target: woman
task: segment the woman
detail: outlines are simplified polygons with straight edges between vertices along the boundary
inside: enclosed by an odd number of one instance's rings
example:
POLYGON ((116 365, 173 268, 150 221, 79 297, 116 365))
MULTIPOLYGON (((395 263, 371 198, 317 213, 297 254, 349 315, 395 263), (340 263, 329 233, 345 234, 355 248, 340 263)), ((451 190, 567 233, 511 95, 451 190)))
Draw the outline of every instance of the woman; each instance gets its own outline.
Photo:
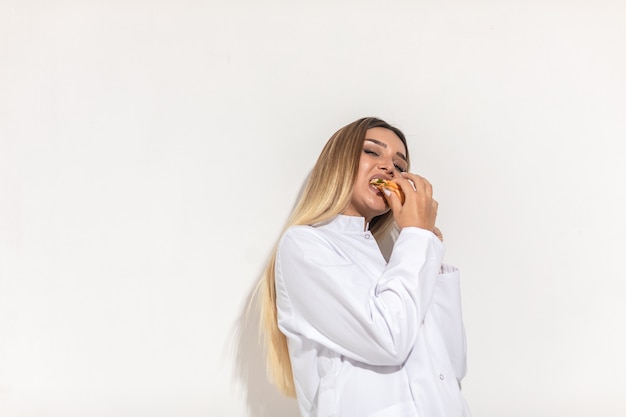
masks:
POLYGON ((376 118, 363 118, 344 127, 333 135, 323 149, 260 282, 262 290, 262 327, 267 345, 268 368, 274 383, 287 395, 296 396, 302 416, 404 417, 469 416, 469 410, 460 392, 460 382, 466 371, 465 333, 462 321, 458 269, 442 263, 444 248, 436 225, 437 203, 432 197, 432 188, 426 179, 408 172, 409 160, 405 137, 400 130, 376 118), (399 231, 387 262, 376 244, 395 228, 399 231), (405 201, 385 187, 382 193, 370 183, 377 179, 391 180, 401 187, 405 201))

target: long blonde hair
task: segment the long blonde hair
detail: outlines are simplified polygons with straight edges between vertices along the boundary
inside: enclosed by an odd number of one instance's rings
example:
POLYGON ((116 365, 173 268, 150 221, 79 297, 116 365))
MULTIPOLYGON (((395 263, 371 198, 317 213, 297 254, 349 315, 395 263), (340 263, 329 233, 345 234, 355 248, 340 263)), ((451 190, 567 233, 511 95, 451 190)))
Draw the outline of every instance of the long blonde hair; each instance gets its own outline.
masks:
MULTIPOLYGON (((349 204, 353 186, 357 176, 359 163, 366 131, 375 127, 382 127, 393 131, 405 145, 408 160, 408 149, 405 137, 400 130, 377 118, 370 117, 360 119, 341 128, 326 143, 309 177, 304 189, 283 230, 295 225, 311 225, 328 221, 342 212, 349 204)), ((261 310, 260 319, 260 329, 265 342, 268 375, 272 381, 284 395, 295 397, 295 390, 286 337, 278 328, 275 283, 275 264, 277 248, 276 244, 265 269, 260 278, 257 288, 259 293, 261 310)), ((394 221, 390 211, 371 220, 369 228, 378 240, 392 229, 394 221)))

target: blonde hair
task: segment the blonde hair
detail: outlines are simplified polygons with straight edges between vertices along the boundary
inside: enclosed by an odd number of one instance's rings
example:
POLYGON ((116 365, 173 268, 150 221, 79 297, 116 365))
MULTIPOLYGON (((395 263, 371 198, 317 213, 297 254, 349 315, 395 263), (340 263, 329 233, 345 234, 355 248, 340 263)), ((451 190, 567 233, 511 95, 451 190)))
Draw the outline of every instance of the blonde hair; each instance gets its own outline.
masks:
MULTIPOLYGON (((341 128, 326 143, 309 177, 304 189, 283 230, 295 225, 312 225, 328 221, 344 211, 350 201, 352 190, 358 172, 358 166, 367 129, 382 127, 393 131, 401 140, 405 146, 408 160, 408 150, 405 137, 400 130, 377 118, 369 117, 360 119, 341 128)), ((273 249, 266 268, 260 278, 257 288, 261 306, 260 329, 265 342, 268 375, 272 381, 284 395, 295 397, 295 390, 286 337, 278 328, 275 283, 275 264, 277 249, 277 243, 273 249)), ((377 239, 381 238, 392 229, 395 223, 390 211, 371 220, 370 229, 377 239)))

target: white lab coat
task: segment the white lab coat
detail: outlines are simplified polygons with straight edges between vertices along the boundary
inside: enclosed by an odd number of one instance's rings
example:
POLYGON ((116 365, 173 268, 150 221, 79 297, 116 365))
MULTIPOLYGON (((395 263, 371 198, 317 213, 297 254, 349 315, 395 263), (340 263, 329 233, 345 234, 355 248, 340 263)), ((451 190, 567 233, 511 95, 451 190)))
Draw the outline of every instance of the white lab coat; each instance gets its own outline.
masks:
POLYGON ((442 264, 444 246, 432 232, 417 228, 404 228, 399 234, 388 262, 384 258, 371 232, 364 229, 364 218, 340 215, 326 224, 313 226, 295 226, 288 229, 279 241, 275 274, 279 327, 287 338, 300 411, 303 417, 452 417, 471 416, 468 407, 460 392, 460 381, 466 373, 465 333, 462 321, 458 269, 442 264))

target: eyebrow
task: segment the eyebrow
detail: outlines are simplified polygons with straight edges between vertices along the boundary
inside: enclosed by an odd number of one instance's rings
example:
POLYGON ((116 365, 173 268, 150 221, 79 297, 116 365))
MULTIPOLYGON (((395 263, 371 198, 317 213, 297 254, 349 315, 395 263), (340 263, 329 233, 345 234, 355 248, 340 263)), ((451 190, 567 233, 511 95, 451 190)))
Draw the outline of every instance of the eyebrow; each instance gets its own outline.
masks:
MULTIPOLYGON (((365 141, 369 141, 384 148, 387 148, 387 144, 375 139, 366 138, 365 141)), ((407 162, 406 156, 400 152, 396 152, 396 155, 406 162, 407 162)))

